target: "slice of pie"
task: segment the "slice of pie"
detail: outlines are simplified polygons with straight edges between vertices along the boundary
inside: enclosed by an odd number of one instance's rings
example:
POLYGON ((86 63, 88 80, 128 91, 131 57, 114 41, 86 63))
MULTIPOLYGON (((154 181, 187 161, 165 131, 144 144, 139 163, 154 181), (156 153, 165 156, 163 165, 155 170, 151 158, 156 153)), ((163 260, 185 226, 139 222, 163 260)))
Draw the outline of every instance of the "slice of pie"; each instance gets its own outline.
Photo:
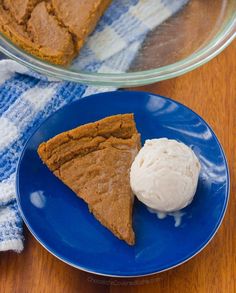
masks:
POLYGON ((100 222, 111 231, 114 235, 132 245, 136 242, 132 224, 133 195, 130 187, 129 178, 129 173, 131 165, 140 148, 140 136, 137 131, 134 119, 133 114, 122 114, 108 117, 93 123, 87 124, 60 134, 49 140, 41 144, 38 149, 38 153, 42 160, 54 174, 88 204, 89 209, 100 222))

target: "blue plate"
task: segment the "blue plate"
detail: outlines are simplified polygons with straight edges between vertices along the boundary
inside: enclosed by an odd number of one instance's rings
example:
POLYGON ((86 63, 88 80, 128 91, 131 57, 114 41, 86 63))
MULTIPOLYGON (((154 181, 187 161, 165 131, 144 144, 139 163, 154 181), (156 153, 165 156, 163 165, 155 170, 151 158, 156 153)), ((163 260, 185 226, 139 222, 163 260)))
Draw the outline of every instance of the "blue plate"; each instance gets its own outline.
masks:
POLYGON ((226 159, 221 146, 214 133, 203 119, 186 107, 172 100, 149 93, 118 91, 93 95, 73 103, 58 111, 46 120, 36 131, 26 144, 18 165, 17 182, 17 194, 19 206, 26 225, 39 242, 54 255, 63 261, 77 268, 98 274, 113 276, 138 276, 150 274, 172 268, 186 261, 201 251, 214 236, 222 221, 227 205, 229 194, 229 174, 226 159), (59 133, 89 122, 95 121, 109 115, 134 112, 138 130, 142 137, 142 142, 149 138, 165 137, 179 140, 192 147, 201 162, 202 168, 195 198, 191 205, 184 209, 184 214, 180 227, 174 227, 174 218, 168 217, 160 221, 155 214, 150 213, 144 205, 136 200, 134 204, 133 224, 136 235, 136 244, 132 247, 121 241, 99 223, 89 212, 86 204, 52 174, 42 163, 37 154, 37 149, 40 143, 59 133))

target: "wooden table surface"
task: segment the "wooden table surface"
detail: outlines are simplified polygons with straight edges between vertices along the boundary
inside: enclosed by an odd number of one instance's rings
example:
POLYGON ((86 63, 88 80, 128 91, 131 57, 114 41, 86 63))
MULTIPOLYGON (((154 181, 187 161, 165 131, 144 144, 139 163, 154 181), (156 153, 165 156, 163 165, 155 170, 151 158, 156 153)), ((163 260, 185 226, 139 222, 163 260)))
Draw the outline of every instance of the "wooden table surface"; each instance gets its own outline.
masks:
POLYGON ((117 293, 121 290, 125 292, 142 292, 149 293, 154 292, 209 293, 236 293, 236 167, 236 49, 236 41, 211 62, 192 72, 174 79, 139 88, 139 89, 171 97, 185 104, 200 114, 214 129, 225 150, 229 163, 231 175, 231 197, 225 218, 221 227, 211 243, 197 256, 179 267, 163 273, 141 278, 124 279, 101 277, 78 270, 60 261, 46 251, 30 234, 25 227, 25 248, 22 254, 11 252, 0 253, 0 293, 44 292, 65 293, 83 292, 87 293, 98 292, 105 292, 117 293))

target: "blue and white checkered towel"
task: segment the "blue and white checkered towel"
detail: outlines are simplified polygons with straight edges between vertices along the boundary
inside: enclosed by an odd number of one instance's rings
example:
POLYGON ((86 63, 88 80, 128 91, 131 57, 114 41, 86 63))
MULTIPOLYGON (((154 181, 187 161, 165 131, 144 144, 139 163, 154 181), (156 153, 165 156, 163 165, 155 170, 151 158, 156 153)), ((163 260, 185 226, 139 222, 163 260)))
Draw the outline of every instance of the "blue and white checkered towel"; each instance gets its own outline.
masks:
MULTIPOLYGON (((18 211, 15 195, 15 174, 18 159, 26 141, 40 123, 53 112, 66 104, 92 93, 106 91, 106 88, 96 88, 76 83, 69 82, 49 81, 47 78, 33 72, 11 60, 1 60, 0 65, 0 251, 13 250, 20 252, 23 248, 22 221, 18 211)), ((115 0, 101 20, 96 30, 88 40, 79 57, 74 61, 73 66, 77 68, 93 70, 100 72, 117 72, 127 70, 135 56, 147 33, 179 10, 188 0, 115 0)))

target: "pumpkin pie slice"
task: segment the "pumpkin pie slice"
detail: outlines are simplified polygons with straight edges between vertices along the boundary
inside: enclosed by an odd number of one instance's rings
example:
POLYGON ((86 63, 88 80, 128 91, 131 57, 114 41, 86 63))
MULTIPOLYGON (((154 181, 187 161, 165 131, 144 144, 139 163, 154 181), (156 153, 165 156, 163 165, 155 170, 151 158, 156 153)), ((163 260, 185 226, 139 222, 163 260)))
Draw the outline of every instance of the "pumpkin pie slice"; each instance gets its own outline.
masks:
POLYGON ((55 175, 88 204, 89 209, 98 220, 116 236, 131 245, 135 243, 135 237, 132 225, 132 216, 133 202, 134 198, 130 187, 129 178, 129 173, 131 165, 140 148, 140 137, 135 124, 133 114, 122 114, 108 117, 93 123, 87 124, 60 134, 49 140, 41 144, 38 149, 38 153, 42 160, 55 175))

